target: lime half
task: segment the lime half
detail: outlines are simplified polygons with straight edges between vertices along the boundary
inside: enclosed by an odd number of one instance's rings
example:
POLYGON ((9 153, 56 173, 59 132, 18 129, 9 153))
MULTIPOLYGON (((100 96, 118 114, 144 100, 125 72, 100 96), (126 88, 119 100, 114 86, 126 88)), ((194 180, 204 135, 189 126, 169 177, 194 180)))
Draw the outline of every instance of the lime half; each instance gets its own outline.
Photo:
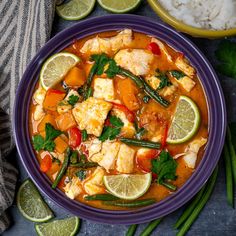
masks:
POLYGON ((17 206, 19 210, 25 218, 31 221, 36 222, 43 222, 47 221, 52 218, 53 218, 53 213, 43 200, 41 196, 35 186, 32 182, 32 181, 28 179, 22 183, 17 194, 17 206))
POLYGON ((111 12, 116 13, 125 13, 129 12, 133 10, 140 4, 141 0, 98 0, 99 3, 101 7, 111 12))
POLYGON ((174 116, 172 119, 172 122, 168 132, 167 142, 171 144, 177 144, 185 142, 189 140, 195 135, 198 130, 200 123, 201 117, 200 119, 200 114, 199 110, 197 106, 193 100, 186 96, 180 96, 176 109, 174 116))
POLYGON ((97 0, 72 0, 56 7, 56 11, 59 16, 66 20, 78 20, 83 18, 87 16, 93 9, 95 5, 96 1, 97 0))
POLYGON ((43 88, 47 90, 48 89, 52 87, 63 79, 63 77, 67 74, 69 70, 77 64, 80 60, 80 58, 73 54, 65 52, 61 52, 61 53, 54 54, 54 55, 47 59, 45 63, 43 65, 40 74, 40 81, 43 88))
POLYGON ((108 191, 115 196, 120 198, 122 199, 131 200, 136 199, 143 195, 149 188, 151 183, 152 178, 151 173, 146 173, 148 174, 128 174, 112 175, 104 176, 104 183, 108 191))
POLYGON ((39 236, 72 236, 76 235, 77 232, 79 227, 79 218, 77 217, 72 217, 61 220, 55 220, 47 223, 39 224, 35 225, 35 227, 36 231, 39 236))

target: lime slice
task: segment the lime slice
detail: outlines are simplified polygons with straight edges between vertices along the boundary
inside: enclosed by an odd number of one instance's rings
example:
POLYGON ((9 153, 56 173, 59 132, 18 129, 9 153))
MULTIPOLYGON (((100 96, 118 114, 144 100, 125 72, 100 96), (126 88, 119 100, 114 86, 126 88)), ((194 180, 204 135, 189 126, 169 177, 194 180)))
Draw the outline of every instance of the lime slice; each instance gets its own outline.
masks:
POLYGON ((129 12, 133 10, 140 4, 141 0, 98 0, 99 3, 101 7, 111 12, 116 13, 125 13, 129 12))
POLYGON ((56 11, 59 16, 66 20, 78 20, 83 18, 87 16, 93 9, 95 5, 96 1, 97 0, 72 0, 70 1, 65 3, 61 5, 56 7, 56 11))
POLYGON ((151 183, 152 178, 151 173, 146 173, 148 174, 132 174, 134 175, 128 174, 112 175, 104 176, 104 183, 108 191, 115 196, 123 199, 130 200, 136 199, 143 195, 149 188, 151 183))
POLYGON ((61 52, 61 53, 54 54, 54 55, 47 59, 45 63, 43 65, 40 74, 40 81, 43 88, 47 90, 48 89, 52 87, 63 79, 63 77, 67 74, 69 70, 77 64, 80 60, 80 58, 73 54, 65 52, 61 52))
POLYGON ((198 108, 194 101, 188 97, 184 96, 180 96, 172 122, 168 132, 167 141, 168 143, 173 144, 177 144, 185 142, 189 140, 195 135, 198 130, 200 123, 201 118, 200 117, 200 113, 198 108))
POLYGON ((53 213, 43 200, 41 196, 35 186, 32 182, 31 180, 27 179, 27 180, 23 182, 18 191, 17 196, 17 206, 22 215, 27 219, 34 222, 43 222, 47 221, 52 218, 53 218, 53 213))
POLYGON ((68 218, 60 220, 55 220, 47 223, 39 224, 35 225, 35 227, 36 231, 39 236, 71 236, 76 235, 77 232, 79 227, 79 218, 77 217, 72 217, 68 218))

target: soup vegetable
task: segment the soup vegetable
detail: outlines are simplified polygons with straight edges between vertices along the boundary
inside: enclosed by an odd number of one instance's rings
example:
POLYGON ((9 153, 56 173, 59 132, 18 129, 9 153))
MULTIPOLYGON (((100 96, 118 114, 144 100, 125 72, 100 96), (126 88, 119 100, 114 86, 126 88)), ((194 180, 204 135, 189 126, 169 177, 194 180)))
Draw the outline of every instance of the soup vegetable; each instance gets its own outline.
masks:
POLYGON ((151 204, 167 197, 183 185, 191 175, 202 158, 208 135, 208 116, 205 95, 195 70, 181 52, 177 52, 165 43, 158 39, 129 29, 125 29, 119 32, 106 32, 75 41, 71 46, 47 59, 41 69, 40 80, 36 87, 32 98, 29 118, 30 132, 34 149, 42 172, 46 173, 52 182, 52 188, 60 188, 70 198, 99 208, 110 209, 124 209, 130 207, 139 207, 151 204))

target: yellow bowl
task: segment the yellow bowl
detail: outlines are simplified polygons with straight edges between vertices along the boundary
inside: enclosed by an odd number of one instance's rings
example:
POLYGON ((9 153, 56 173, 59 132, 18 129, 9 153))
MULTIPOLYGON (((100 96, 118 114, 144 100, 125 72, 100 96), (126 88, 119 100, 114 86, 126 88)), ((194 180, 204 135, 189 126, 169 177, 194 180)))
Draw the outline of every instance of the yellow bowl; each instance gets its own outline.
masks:
POLYGON ((148 2, 152 8, 162 19, 164 21, 175 28, 179 31, 183 32, 195 37, 212 38, 210 39, 224 37, 236 35, 236 28, 232 28, 227 30, 210 30, 194 27, 186 24, 177 19, 169 14, 167 10, 161 6, 161 4, 156 0, 148 0, 148 2))

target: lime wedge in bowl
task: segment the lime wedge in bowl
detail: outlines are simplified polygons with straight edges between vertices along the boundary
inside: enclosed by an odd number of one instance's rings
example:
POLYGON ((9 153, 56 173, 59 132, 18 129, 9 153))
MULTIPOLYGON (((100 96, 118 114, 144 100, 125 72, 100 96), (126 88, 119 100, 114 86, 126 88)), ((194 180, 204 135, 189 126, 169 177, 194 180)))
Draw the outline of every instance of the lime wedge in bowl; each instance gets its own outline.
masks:
POLYGON ((80 58, 73 54, 65 52, 61 52, 53 55, 49 58, 46 61, 43 65, 40 74, 40 81, 43 88, 47 90, 52 87, 63 79, 63 77, 67 74, 69 70, 77 64, 80 60, 80 58))
POLYGON ((19 210, 25 218, 31 221, 36 222, 45 222, 49 220, 54 217, 52 212, 50 209, 43 200, 37 189, 33 183, 30 179, 27 179, 27 180, 23 182, 18 191, 17 196, 17 206, 19 210))
POLYGON ((197 106, 193 100, 186 96, 180 96, 176 109, 174 116, 173 116, 171 125, 168 131, 167 142, 171 144, 178 144, 183 143, 189 140, 197 133, 200 123, 201 119, 199 110, 197 106))
POLYGON ((37 224, 35 225, 35 229, 38 235, 41 236, 75 236, 79 228, 79 218, 77 217, 71 217, 69 218, 68 218, 60 220, 56 220, 48 222, 49 223, 37 224))
POLYGON ((135 9, 136 9, 141 2, 141 0, 98 0, 99 3, 101 7, 111 12, 116 13, 126 13, 131 11, 135 9))
POLYGON ((56 11, 59 16, 66 20, 79 20, 85 17, 92 12, 96 2, 96 0, 70 0, 72 1, 67 2, 56 7, 56 11))
POLYGON ((131 200, 136 199, 145 194, 149 188, 151 184, 152 177, 151 173, 146 173, 148 174, 128 174, 112 175, 104 176, 104 182, 105 186, 110 193, 117 197, 122 198, 120 199, 131 200))

